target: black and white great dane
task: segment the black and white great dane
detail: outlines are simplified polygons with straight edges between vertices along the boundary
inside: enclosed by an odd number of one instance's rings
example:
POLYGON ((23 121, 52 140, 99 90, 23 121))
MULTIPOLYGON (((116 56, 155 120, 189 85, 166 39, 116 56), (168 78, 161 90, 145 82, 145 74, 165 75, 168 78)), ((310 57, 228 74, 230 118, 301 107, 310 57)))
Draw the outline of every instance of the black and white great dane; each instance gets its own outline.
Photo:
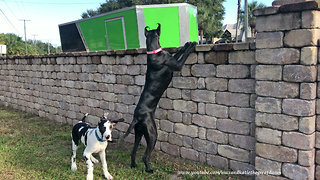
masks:
POLYGON ((74 125, 72 131, 72 154, 71 161, 72 163, 71 168, 72 172, 77 170, 76 161, 76 152, 79 145, 80 140, 86 147, 83 153, 83 155, 86 161, 87 167, 87 180, 93 180, 93 163, 97 163, 100 162, 91 155, 94 153, 99 153, 102 165, 105 178, 109 179, 113 179, 107 168, 106 157, 105 150, 108 144, 108 141, 112 141, 112 135, 111 133, 115 124, 119 122, 123 122, 125 119, 114 120, 116 121, 107 120, 108 113, 105 113, 103 117, 100 120, 97 127, 92 127, 84 121, 88 115, 88 113, 84 115, 81 121, 74 125))
POLYGON ((135 110, 133 120, 124 136, 122 138, 124 139, 134 128, 135 132, 135 140, 133 149, 131 155, 131 167, 136 167, 135 157, 137 149, 143 135, 147 143, 147 147, 143 159, 146 168, 146 172, 153 173, 153 171, 150 167, 149 162, 150 155, 154 148, 157 140, 157 129, 155 121, 155 111, 158 103, 162 95, 170 83, 172 79, 174 71, 181 71, 184 64, 196 44, 195 42, 191 43, 191 42, 186 43, 175 55, 172 55, 166 51, 162 50, 159 42, 160 34, 160 24, 158 24, 158 28, 154 30, 147 30, 150 28, 145 26, 145 31, 147 51, 147 68, 145 86, 135 110))

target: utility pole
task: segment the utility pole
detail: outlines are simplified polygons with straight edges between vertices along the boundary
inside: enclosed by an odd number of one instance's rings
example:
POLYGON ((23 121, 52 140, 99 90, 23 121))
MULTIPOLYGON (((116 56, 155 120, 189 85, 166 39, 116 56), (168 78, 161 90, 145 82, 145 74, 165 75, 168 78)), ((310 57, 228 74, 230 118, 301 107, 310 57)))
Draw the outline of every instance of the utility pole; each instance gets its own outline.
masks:
POLYGON ((245 0, 245 24, 244 22, 245 26, 244 28, 245 30, 245 42, 247 42, 248 34, 248 0, 245 0))
POLYGON ((36 34, 32 34, 33 38, 34 49, 35 48, 36 50, 36 38, 35 37, 39 35, 36 34))
POLYGON ((25 42, 25 46, 26 56, 28 53, 27 47, 27 43, 26 30, 26 21, 30 21, 31 20, 21 19, 20 20, 20 21, 24 21, 24 28, 25 42))
POLYGON ((46 44, 48 44, 47 49, 48 47, 48 54, 50 54, 50 44, 48 39, 48 43, 46 44))
POLYGON ((238 3, 237 16, 236 31, 236 37, 235 35, 236 43, 238 43, 238 35, 239 21, 240 17, 241 5, 241 0, 238 0, 238 3))

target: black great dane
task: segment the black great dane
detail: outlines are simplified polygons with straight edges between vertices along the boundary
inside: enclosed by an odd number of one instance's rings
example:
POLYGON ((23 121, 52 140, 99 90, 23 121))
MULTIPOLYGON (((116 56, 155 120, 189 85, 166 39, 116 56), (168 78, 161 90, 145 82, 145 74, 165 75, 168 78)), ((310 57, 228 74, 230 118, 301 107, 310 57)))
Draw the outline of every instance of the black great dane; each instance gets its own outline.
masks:
POLYGON ((196 43, 187 42, 174 56, 162 49, 159 43, 160 31, 160 24, 158 24, 158 28, 154 30, 148 30, 149 26, 145 27, 145 31, 147 50, 147 68, 145 86, 135 110, 133 120, 123 138, 125 138, 134 127, 135 133, 135 141, 131 156, 131 167, 136 167, 135 157, 137 149, 143 135, 147 143, 147 147, 143 158, 146 168, 146 172, 153 173, 153 171, 150 167, 149 162, 150 155, 154 148, 157 140, 157 127, 154 119, 156 107, 162 95, 170 83, 172 79, 174 71, 180 71, 185 63, 189 55, 193 50, 196 43))

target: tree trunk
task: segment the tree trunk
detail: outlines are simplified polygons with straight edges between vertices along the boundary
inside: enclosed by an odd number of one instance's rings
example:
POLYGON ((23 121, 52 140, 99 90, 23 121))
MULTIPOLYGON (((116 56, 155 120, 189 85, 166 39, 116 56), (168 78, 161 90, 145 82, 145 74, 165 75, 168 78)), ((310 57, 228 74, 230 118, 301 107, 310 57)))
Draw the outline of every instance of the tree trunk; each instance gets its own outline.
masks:
POLYGON ((238 0, 238 6, 237 17, 236 32, 235 39, 237 43, 238 41, 238 32, 239 22, 240 14, 241 4, 241 0, 238 0))
POLYGON ((200 44, 203 44, 203 35, 204 37, 203 33, 204 35, 203 29, 200 29, 200 44))

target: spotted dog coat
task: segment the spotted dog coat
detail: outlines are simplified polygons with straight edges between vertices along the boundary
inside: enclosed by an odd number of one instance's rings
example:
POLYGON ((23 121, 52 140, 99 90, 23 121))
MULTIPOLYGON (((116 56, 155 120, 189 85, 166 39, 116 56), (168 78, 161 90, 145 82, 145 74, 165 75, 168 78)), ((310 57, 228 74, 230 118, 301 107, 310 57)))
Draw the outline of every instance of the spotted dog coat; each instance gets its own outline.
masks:
POLYGON ((88 115, 88 112, 82 119, 82 120, 75 124, 72 130, 72 154, 71 161, 72 163, 71 168, 72 172, 77 170, 76 161, 76 152, 79 145, 80 140, 86 147, 83 153, 83 155, 86 161, 88 172, 87 176, 87 180, 93 180, 93 163, 97 163, 100 162, 91 155, 94 153, 99 153, 102 164, 104 175, 107 179, 113 179, 113 178, 108 171, 107 166, 105 154, 105 150, 108 144, 108 141, 112 141, 112 137, 111 133, 114 125, 118 122, 124 121, 124 119, 120 119, 115 121, 107 120, 107 112, 100 120, 97 127, 92 127, 84 121, 88 115))

